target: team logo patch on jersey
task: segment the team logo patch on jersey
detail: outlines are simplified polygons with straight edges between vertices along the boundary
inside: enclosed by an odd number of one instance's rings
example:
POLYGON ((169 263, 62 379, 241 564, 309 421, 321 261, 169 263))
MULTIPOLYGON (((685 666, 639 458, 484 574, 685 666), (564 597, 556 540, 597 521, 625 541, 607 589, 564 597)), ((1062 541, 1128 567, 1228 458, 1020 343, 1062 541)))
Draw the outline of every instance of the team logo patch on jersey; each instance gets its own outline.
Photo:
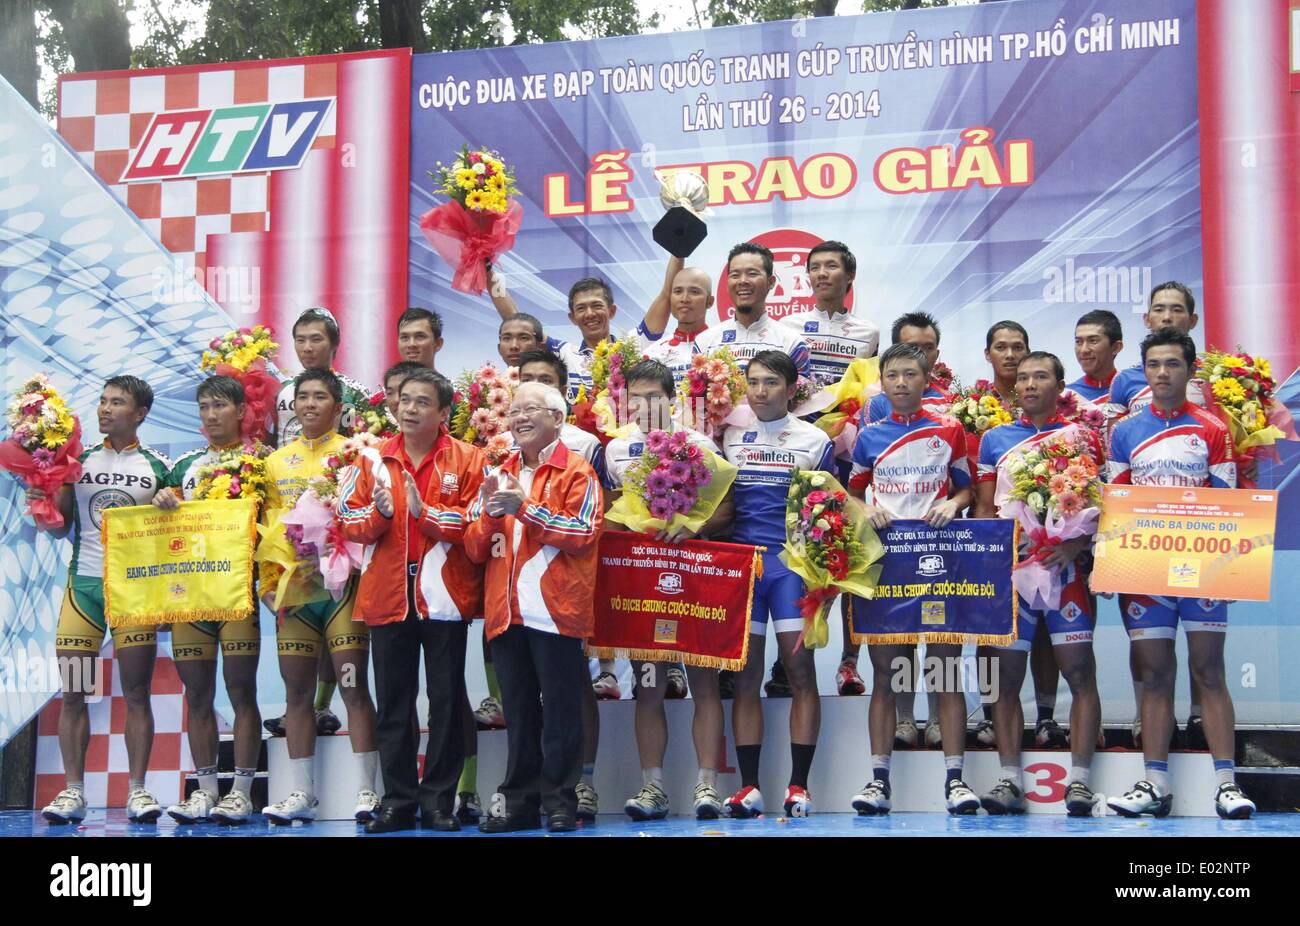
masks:
POLYGON ((743 443, 752 443, 756 442, 758 431, 748 431, 743 434, 742 439, 743 443))
POLYGON ((441 488, 442 494, 453 494, 458 490, 459 486, 458 474, 454 473, 446 473, 442 475, 441 488))
POLYGON ((946 572, 943 556, 938 554, 928 554, 920 557, 918 561, 917 572, 921 576, 932 577, 942 575, 946 572))
POLYGON ((1074 602, 1068 602, 1062 607, 1060 612, 1063 618, 1069 622, 1074 622, 1082 615, 1082 609, 1074 602))
POLYGON ((733 330, 729 330, 722 333, 722 343, 733 343, 736 339, 736 332, 733 330))
POLYGON ((1127 609, 1127 615, 1133 620, 1139 620, 1147 613, 1147 608, 1135 602, 1132 602, 1127 609))
POLYGON ((660 574, 656 587, 656 590, 663 594, 669 594, 674 595, 682 593, 684 589, 682 578, 680 574, 673 572, 664 572, 660 574))
POLYGON ((101 527, 102 513, 107 508, 134 506, 136 501, 126 492, 118 489, 106 489, 95 493, 91 498, 89 505, 89 512, 94 525, 97 530, 101 527))
POLYGON ((1212 612, 1217 608, 1219 603, 1217 600, 1200 598, 1196 600, 1199 607, 1206 612, 1212 612))
POLYGON ((295 453, 286 458, 285 463, 290 466, 297 466, 302 464, 303 458, 295 453))
POLYGON ((628 452, 630 457, 638 457, 643 454, 644 444, 641 442, 629 444, 628 452))
POLYGON ((936 455, 940 453, 944 445, 942 439, 936 436, 929 439, 926 443, 926 448, 931 455, 936 455))
POLYGON ((810 321, 805 323, 804 328, 804 332, 815 333, 819 332, 819 323, 816 321, 810 321))
POLYGON ((1204 444, 1197 435, 1192 434, 1187 436, 1186 439, 1187 446, 1193 450, 1200 450, 1204 448, 1204 444))

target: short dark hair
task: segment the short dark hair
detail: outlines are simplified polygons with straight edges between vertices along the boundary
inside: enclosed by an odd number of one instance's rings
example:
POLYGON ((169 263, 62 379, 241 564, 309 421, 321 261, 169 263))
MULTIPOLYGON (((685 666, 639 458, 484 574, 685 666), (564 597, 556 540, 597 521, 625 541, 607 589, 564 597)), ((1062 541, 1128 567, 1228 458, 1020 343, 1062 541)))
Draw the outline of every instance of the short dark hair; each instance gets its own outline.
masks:
POLYGON ((399 386, 399 392, 411 383, 426 383, 434 387, 440 409, 445 409, 451 405, 454 395, 454 387, 448 379, 440 374, 423 366, 415 365, 416 369, 410 372, 401 382, 399 386))
POLYGON ((986 334, 986 349, 991 348, 996 333, 1001 330, 1010 330, 1019 333, 1024 340, 1027 350, 1030 344, 1029 336, 1027 330, 1020 324, 1012 320, 1004 319, 993 324, 988 330, 986 334))
POLYGON ((294 392, 295 396, 304 383, 316 381, 324 383, 336 403, 342 403, 343 390, 341 381, 337 375, 328 370, 317 368, 310 368, 302 371, 294 378, 294 392))
POLYGON ((1181 293, 1184 296, 1189 314, 1195 312, 1196 301, 1191 289, 1184 283, 1177 281, 1168 281, 1154 286, 1151 291, 1148 300, 1148 310, 1151 305, 1157 293, 1164 290, 1174 290, 1181 293))
POLYGON ((401 314, 397 321, 397 327, 399 331, 402 325, 412 322, 425 321, 429 324, 435 340, 441 338, 443 329, 442 320, 438 313, 421 307, 410 307, 401 314))
MULTIPOLYGON (((846 270, 849 275, 856 275, 857 263, 856 258, 846 244, 836 240, 826 240, 816 245, 808 251, 807 264, 811 263, 813 256, 820 253, 834 253, 839 254, 846 270)), ((851 290, 852 283, 848 286, 851 290)))
POLYGON ((301 325, 311 323, 320 323, 324 325, 327 335, 333 347, 337 348, 340 342, 340 331, 337 321, 331 312, 323 307, 309 307, 301 313, 295 321, 291 329, 291 334, 296 335, 297 328, 301 325))
POLYGON ((743 254, 757 254, 762 260, 766 275, 772 277, 774 272, 774 261, 772 253, 767 247, 751 242, 742 242, 732 247, 728 254, 727 261, 728 271, 733 258, 743 254))
POLYGON ((520 354, 518 368, 522 371, 523 366, 530 363, 544 363, 550 365, 556 373, 559 379, 561 392, 566 388, 568 377, 568 371, 567 364, 557 355, 547 350, 539 349, 534 349, 520 354))
POLYGON ((1076 328, 1085 325, 1095 325, 1101 327, 1103 332, 1111 344, 1122 341, 1123 337, 1121 321, 1113 312, 1103 309, 1094 309, 1081 316, 1076 323, 1076 328))
POLYGON ((920 348, 912 344, 899 342, 892 345, 880 356, 879 369, 882 375, 886 366, 891 362, 909 360, 914 360, 919 364, 923 374, 928 376, 930 372, 930 364, 926 353, 920 348))
POLYGON ((245 403, 245 391, 241 383, 233 377, 218 375, 209 377, 199 384, 196 390, 196 402, 208 397, 226 400, 237 406, 245 403))
POLYGON ((104 383, 104 387, 113 387, 129 394, 137 407, 147 410, 151 409, 154 399, 154 394, 150 385, 142 379, 131 375, 119 375, 109 379, 104 383))
POLYGON ((1176 346, 1181 348, 1189 369, 1194 368, 1197 352, 1195 343, 1190 336, 1177 331, 1171 328, 1164 328, 1145 337, 1140 346, 1142 360, 1145 365, 1149 348, 1164 346, 1176 346))
POLYGON ((921 329, 929 327, 934 330, 936 337, 936 347, 940 339, 940 328, 938 322, 928 313, 920 311, 904 313, 894 321, 891 330, 891 342, 895 344, 900 343, 899 338, 904 327, 915 327, 921 329))
POLYGON ((418 370, 428 369, 420 364, 413 361, 400 361, 387 369, 383 376, 382 385, 386 388, 389 379, 395 376, 400 376, 403 380, 412 373, 418 370))
POLYGON ((671 399, 675 394, 675 383, 672 370, 661 362, 646 358, 633 365, 623 374, 625 382, 628 386, 635 381, 652 381, 659 385, 666 396, 671 399))
POLYGON ((1040 361, 1049 361, 1057 378, 1058 382, 1064 382, 1065 378, 1065 369, 1063 364, 1059 358, 1054 354, 1046 351, 1033 351, 1026 354, 1021 360, 1018 367, 1031 360, 1040 361))
POLYGON ((791 357, 783 351, 775 350, 768 350, 757 353, 750 361, 746 371, 756 363, 779 375, 786 381, 787 385, 793 385, 797 383, 799 375, 798 369, 791 357))
POLYGON ((533 331, 535 337, 539 342, 544 340, 544 331, 541 321, 533 315, 521 312, 517 312, 508 318, 503 319, 498 328, 498 335, 499 337, 506 324, 513 322, 524 322, 529 324, 533 331))
POLYGON ((612 291, 608 284, 602 279, 595 277, 587 277, 579 280, 572 285, 568 293, 568 307, 571 312, 576 296, 581 293, 594 290, 600 290, 606 302, 610 305, 614 305, 614 299, 612 291))

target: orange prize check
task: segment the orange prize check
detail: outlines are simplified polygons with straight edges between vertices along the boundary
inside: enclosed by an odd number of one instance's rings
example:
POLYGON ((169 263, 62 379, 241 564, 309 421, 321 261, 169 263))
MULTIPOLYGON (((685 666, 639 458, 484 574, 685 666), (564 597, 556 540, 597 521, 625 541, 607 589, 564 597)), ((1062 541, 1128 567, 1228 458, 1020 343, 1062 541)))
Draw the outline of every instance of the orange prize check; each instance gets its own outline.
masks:
POLYGON ((1093 591, 1215 599, 1264 601, 1269 600, 1277 500, 1276 491, 1155 486, 1107 485, 1095 548, 1095 565, 1090 584, 1093 591))

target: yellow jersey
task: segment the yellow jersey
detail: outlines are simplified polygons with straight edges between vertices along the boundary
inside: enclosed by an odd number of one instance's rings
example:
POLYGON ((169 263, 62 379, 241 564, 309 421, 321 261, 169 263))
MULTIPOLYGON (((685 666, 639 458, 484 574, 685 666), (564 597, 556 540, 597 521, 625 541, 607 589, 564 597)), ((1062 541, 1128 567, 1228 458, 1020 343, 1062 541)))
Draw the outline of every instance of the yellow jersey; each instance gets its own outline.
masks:
POLYGON ((265 522, 271 524, 278 515, 271 514, 274 509, 291 509, 312 478, 323 474, 326 469, 326 459, 340 449, 345 439, 333 430, 315 440, 301 436, 270 454, 266 460, 267 480, 266 499, 264 513, 265 522))

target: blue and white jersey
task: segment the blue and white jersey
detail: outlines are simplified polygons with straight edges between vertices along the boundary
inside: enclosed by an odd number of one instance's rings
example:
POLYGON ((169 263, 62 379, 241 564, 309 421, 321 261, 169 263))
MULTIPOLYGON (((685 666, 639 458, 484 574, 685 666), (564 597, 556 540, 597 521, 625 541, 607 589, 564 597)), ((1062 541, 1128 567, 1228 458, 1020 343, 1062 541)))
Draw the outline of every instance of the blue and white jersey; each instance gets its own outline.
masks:
POLYGON ((826 433, 812 424, 788 415, 775 421, 757 421, 747 428, 731 427, 724 432, 722 444, 725 457, 739 469, 732 489, 735 509, 732 536, 734 542, 767 546, 769 554, 779 551, 786 540, 786 500, 794 470, 817 470, 832 474, 834 463, 833 445, 826 433))
MULTIPOLYGON (((936 415, 946 415, 954 400, 952 395, 940 388, 931 381, 923 394, 921 407, 923 411, 936 415)), ((892 414, 892 408, 887 395, 882 392, 872 396, 868 404, 859 415, 859 427, 864 427, 868 424, 884 420, 892 414)))
POLYGON ((870 424, 859 432, 854 448, 850 487, 864 489, 867 502, 886 511, 894 519, 923 519, 936 502, 946 499, 952 492, 970 486, 972 481, 966 446, 966 431, 956 419, 933 415, 923 410, 907 418, 891 413, 887 419, 870 424))
POLYGON ((696 338, 700 351, 707 354, 725 346, 730 350, 742 370, 746 369, 750 360, 759 353, 769 350, 778 350, 787 353, 794 361, 800 375, 807 378, 812 376, 811 356, 807 342, 800 334, 765 313, 748 327, 741 324, 734 318, 710 327, 696 338))
MULTIPOLYGON (((639 427, 635 427, 629 437, 612 439, 604 448, 604 485, 611 490, 621 490, 628 471, 644 453, 646 437, 639 427)), ((718 448, 711 439, 700 432, 690 429, 679 429, 686 433, 688 443, 716 453, 718 448)))
POLYGON ((1086 374, 1078 380, 1070 384, 1068 388, 1091 403, 1100 407, 1104 407, 1109 403, 1112 390, 1112 385, 1118 376, 1118 372, 1113 372, 1110 378, 1104 382, 1093 379, 1086 374))
POLYGON ((1108 482, 1143 485, 1236 488, 1237 480, 1232 441, 1225 425, 1209 413, 1189 403, 1172 414, 1164 412, 1153 404, 1117 423, 1112 431, 1110 456, 1106 469, 1108 482))
POLYGON ((780 322, 805 340, 809 347, 813 379, 822 387, 833 385, 843 378, 849 364, 856 359, 875 356, 879 342, 879 328, 863 317, 850 312, 840 312, 833 315, 815 308, 809 311, 792 314, 781 318, 780 322))
MULTIPOLYGON (((545 348, 565 362, 568 372, 566 397, 569 402, 575 401, 580 387, 585 386, 589 399, 595 399, 590 394, 592 387, 591 366, 595 351, 594 347, 588 345, 581 339, 575 342, 564 341, 547 336, 545 348)), ((634 331, 642 343, 659 341, 663 333, 652 333, 642 320, 634 331)), ((610 339, 618 339, 619 335, 611 331, 610 339)))

